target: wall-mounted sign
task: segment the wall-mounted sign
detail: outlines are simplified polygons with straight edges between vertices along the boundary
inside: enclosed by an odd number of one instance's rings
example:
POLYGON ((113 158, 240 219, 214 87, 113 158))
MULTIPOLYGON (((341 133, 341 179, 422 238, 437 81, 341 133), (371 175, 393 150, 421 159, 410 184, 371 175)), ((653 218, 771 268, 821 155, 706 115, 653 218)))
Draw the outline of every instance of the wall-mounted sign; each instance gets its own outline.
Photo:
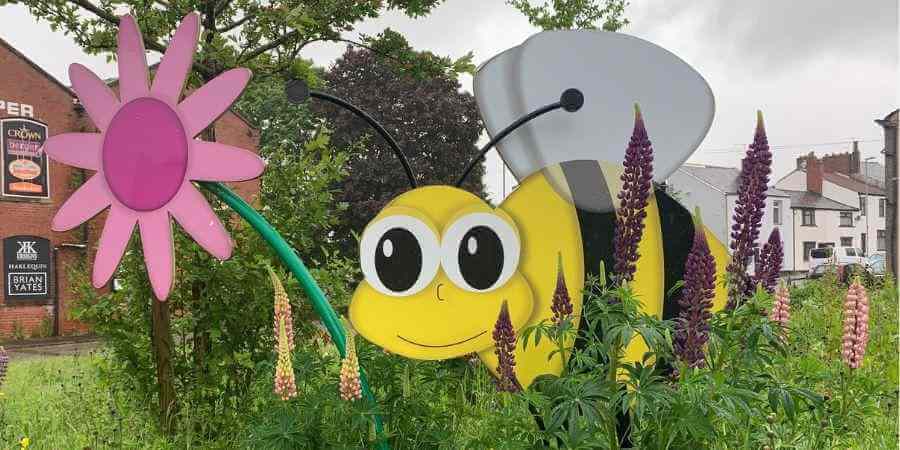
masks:
POLYGON ((12 301, 50 300, 52 296, 50 289, 50 284, 52 276, 51 251, 50 240, 41 237, 25 235, 7 237, 3 241, 3 265, 5 292, 5 300, 12 301))
POLYGON ((0 99, 0 111, 5 111, 7 115, 13 116, 34 117, 34 109, 32 105, 0 99))
POLYGON ((0 154, 2 154, 2 196, 42 199, 49 199, 49 163, 42 147, 48 136, 48 129, 46 125, 38 121, 22 118, 9 118, 0 120, 0 154))

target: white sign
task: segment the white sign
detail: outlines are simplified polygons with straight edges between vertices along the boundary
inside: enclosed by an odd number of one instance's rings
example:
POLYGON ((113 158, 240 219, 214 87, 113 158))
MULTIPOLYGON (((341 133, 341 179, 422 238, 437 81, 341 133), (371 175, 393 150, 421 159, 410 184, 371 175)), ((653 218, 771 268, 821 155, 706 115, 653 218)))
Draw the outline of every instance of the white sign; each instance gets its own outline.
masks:
POLYGON ((34 116, 32 105, 0 99, 0 111, 4 111, 11 116, 20 116, 33 118, 34 116))

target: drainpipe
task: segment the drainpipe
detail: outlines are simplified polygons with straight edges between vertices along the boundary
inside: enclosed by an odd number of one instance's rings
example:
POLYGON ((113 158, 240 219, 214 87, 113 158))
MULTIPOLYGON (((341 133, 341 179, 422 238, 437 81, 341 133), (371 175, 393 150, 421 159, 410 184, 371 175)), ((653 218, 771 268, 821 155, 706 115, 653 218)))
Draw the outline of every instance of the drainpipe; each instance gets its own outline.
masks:
MULTIPOLYGON (((798 241, 797 243, 796 237, 797 233, 796 214, 796 210, 792 208, 792 239, 793 247, 792 252, 794 253, 792 258, 793 262, 793 276, 798 276, 797 271, 797 254, 796 250, 798 241)), ((801 259, 803 256, 801 253, 801 259)))
POLYGON ((54 290, 53 288, 54 306, 54 318, 53 331, 52 335, 55 337, 60 335, 60 319, 59 321, 61 306, 60 308, 59 285, 58 247, 53 247, 52 256, 53 278, 54 290))

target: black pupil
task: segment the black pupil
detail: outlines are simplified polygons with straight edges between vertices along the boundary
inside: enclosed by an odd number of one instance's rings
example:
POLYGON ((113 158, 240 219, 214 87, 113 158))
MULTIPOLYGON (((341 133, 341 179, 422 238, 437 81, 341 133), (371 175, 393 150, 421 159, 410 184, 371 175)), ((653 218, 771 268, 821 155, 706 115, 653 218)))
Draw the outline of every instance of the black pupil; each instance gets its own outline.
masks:
POLYGON ((491 287, 499 278, 503 268, 504 260, 504 253, 501 240, 493 230, 485 226, 477 226, 470 229, 463 237, 458 248, 458 263, 461 275, 468 284, 476 289, 482 290, 491 287))
POLYGON ((384 233, 378 242, 375 252, 375 267, 379 278, 385 287, 395 292, 404 292, 414 285, 422 270, 422 249, 416 237, 408 230, 401 228, 393 228, 384 233))

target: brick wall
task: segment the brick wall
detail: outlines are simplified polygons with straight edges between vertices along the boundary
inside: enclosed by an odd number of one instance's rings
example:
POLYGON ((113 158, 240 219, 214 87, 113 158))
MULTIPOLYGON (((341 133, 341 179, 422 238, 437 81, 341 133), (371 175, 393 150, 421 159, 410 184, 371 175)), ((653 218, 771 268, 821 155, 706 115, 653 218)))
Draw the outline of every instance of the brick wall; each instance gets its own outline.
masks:
MULTIPOLYGON (((50 222, 55 213, 73 191, 73 175, 81 170, 50 161, 50 200, 38 201, 16 201, 5 199, 0 200, 0 239, 13 235, 26 234, 41 236, 51 240, 51 246, 55 248, 60 313, 59 330, 62 335, 89 332, 86 326, 71 319, 68 313, 72 295, 68 271, 79 259, 88 258, 91 265, 96 242, 105 220, 105 212, 90 221, 88 227, 80 227, 68 232, 60 233, 50 231, 50 222), (62 244, 81 244, 87 242, 88 249, 71 248, 62 244)), ((77 111, 73 104, 74 94, 0 39, 0 100, 31 105, 35 119, 47 124, 50 135, 79 131, 96 131, 85 113, 77 111)), ((53 323, 54 305, 7 305, 0 293, 0 339, 9 338, 17 329, 27 337, 40 331, 44 320, 53 323)), ((217 141, 255 151, 258 141, 258 134, 237 115, 228 112, 216 122, 217 141)), ((258 194, 259 182, 254 180, 230 185, 248 201, 253 201, 258 194)), ((11 116, 6 109, 0 109, 0 118, 11 116)), ((0 275, 0 288, 5 292, 5 282, 0 275)), ((0 251, 0 265, 4 255, 0 251)), ((94 175, 87 170, 87 177, 94 175)))

